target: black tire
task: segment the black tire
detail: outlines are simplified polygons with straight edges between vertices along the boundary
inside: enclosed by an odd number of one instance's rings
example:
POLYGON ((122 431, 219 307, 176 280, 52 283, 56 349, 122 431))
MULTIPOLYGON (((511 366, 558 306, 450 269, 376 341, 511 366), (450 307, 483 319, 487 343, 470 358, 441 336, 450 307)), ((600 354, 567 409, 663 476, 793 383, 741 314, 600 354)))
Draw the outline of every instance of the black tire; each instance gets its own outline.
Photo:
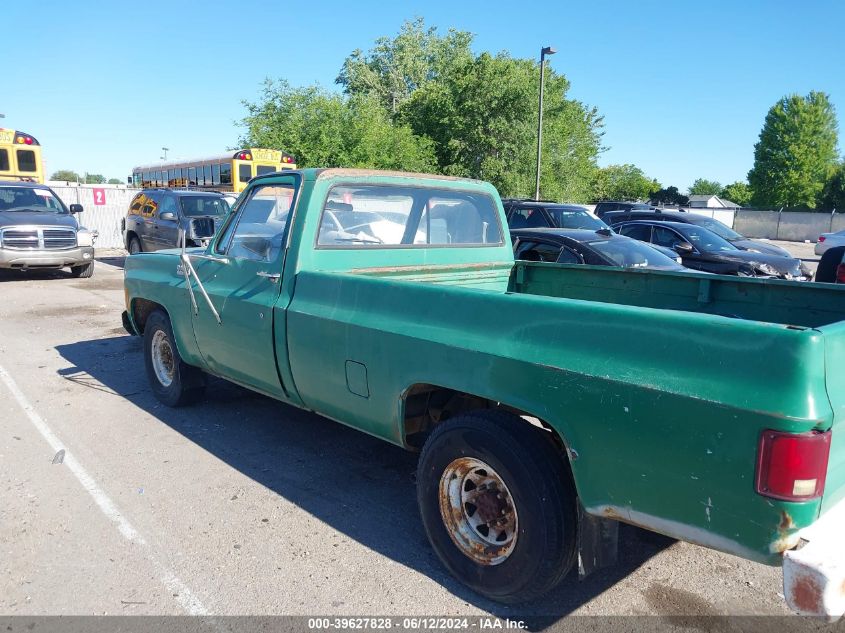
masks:
POLYGON ((70 268, 71 274, 73 277, 82 278, 89 278, 93 276, 94 270, 94 261, 89 263, 78 266, 74 266, 70 268))
POLYGON ((152 390, 157 399, 169 407, 179 407, 194 403, 201 399, 206 383, 206 377, 203 371, 196 367, 184 363, 179 354, 168 315, 163 310, 155 310, 147 319, 144 330, 144 353, 147 376, 152 390), (170 383, 166 384, 157 374, 153 358, 153 346, 157 336, 162 339, 155 344, 169 346, 169 366, 171 370, 170 383))
MULTIPOLYGON (((577 499, 570 471, 564 457, 545 432, 510 414, 498 411, 480 411, 460 415, 437 426, 424 446, 419 461, 417 477, 418 502, 423 523, 430 542, 441 561, 456 578, 481 595, 499 602, 513 604, 531 601, 553 589, 573 567, 576 557, 577 519, 577 499), (457 479, 450 468, 468 458, 489 465, 505 485, 517 517, 514 540, 506 557, 495 564, 476 560, 459 547, 451 535, 441 510, 441 478, 446 474, 443 482, 457 479)), ((446 496, 444 511, 458 516, 446 496)))
POLYGON ((133 236, 129 240, 128 247, 128 251, 130 255, 139 253, 143 252, 141 244, 138 238, 133 236))

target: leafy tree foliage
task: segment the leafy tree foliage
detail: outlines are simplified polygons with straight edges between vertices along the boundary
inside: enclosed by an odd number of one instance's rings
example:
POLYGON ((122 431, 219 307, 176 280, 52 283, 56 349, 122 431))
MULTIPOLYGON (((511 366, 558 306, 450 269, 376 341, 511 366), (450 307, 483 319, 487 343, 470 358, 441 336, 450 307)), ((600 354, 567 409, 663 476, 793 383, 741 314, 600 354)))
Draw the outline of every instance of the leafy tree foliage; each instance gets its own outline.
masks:
POLYGON ((78 181, 82 182, 83 180, 75 171, 69 170, 59 170, 50 175, 50 180, 57 181, 77 182, 78 181))
POLYGON ((678 188, 674 186, 660 189, 651 195, 650 200, 653 204, 665 204, 681 206, 687 205, 689 202, 689 198, 679 192, 678 188))
POLYGON ((367 54, 357 49, 346 59, 336 80, 350 96, 363 95, 375 98, 390 112, 395 113, 414 91, 447 75, 457 67, 473 58, 470 46, 473 38, 472 33, 450 29, 445 36, 438 35, 436 27, 426 28, 422 17, 403 24, 398 35, 392 38, 384 37, 377 39, 373 48, 367 54))
POLYGON ((84 179, 85 184, 102 184, 106 182, 106 178, 100 174, 90 174, 86 172, 84 179))
POLYGON ((818 205, 821 210, 828 211, 835 209, 840 212, 845 212, 845 162, 840 163, 826 183, 822 192, 818 205))
POLYGON ((755 163, 748 175, 748 180, 753 192, 753 203, 757 206, 815 207, 826 183, 838 161, 838 131, 834 108, 827 94, 813 91, 806 96, 792 95, 784 97, 771 107, 767 115, 755 149, 755 163))
POLYGON ((641 169, 631 164, 610 165, 597 171, 594 184, 595 199, 599 201, 604 200, 642 200, 647 199, 654 193, 660 190, 660 185, 656 180, 647 178, 641 169))
MULTIPOLYGON (((432 171, 491 180, 503 195, 526 196, 533 194, 536 163, 536 131, 539 73, 535 60, 514 59, 505 54, 471 53, 472 34, 451 29, 443 36, 420 19, 405 23, 396 37, 379 39, 367 54, 357 49, 345 61, 336 82, 343 87, 343 94, 336 94, 316 86, 293 88, 284 81, 267 81, 256 103, 245 102, 243 145, 277 148, 293 153, 302 166, 353 166, 432 171)), ((541 185, 544 196, 581 202, 591 199, 604 122, 595 109, 566 97, 570 82, 548 67, 546 77, 541 185)))
POLYGON ((111 178, 108 180, 108 184, 121 184, 124 182, 123 181, 117 178, 111 178))
POLYGON ((695 180, 689 190, 689 195, 719 195, 723 188, 720 182, 700 178, 695 180))
POLYGON ((340 166, 431 171, 435 164, 431 140, 414 135, 409 126, 392 123, 388 112, 374 99, 365 96, 347 97, 329 92, 317 86, 293 89, 287 82, 266 80, 261 99, 256 103, 243 102, 249 113, 242 122, 247 132, 241 140, 241 145, 283 149, 293 154, 301 166, 335 167, 340 166))
MULTIPOLYGON (((447 174, 485 179, 492 182, 504 196, 525 196, 533 195, 536 171, 536 130, 539 75, 536 64, 532 60, 514 59, 503 52, 495 56, 483 53, 475 58, 456 60, 450 72, 416 90, 400 111, 400 120, 407 121, 418 135, 431 138, 434 143, 439 170, 447 174)), ((545 198, 585 201, 590 199, 603 123, 596 110, 566 98, 569 81, 547 68, 544 110, 543 160, 541 174, 541 190, 545 198)))
POLYGON ((741 206, 747 206, 750 204, 752 197, 752 190, 746 182, 738 181, 725 186, 718 195, 722 198, 733 202, 741 206))

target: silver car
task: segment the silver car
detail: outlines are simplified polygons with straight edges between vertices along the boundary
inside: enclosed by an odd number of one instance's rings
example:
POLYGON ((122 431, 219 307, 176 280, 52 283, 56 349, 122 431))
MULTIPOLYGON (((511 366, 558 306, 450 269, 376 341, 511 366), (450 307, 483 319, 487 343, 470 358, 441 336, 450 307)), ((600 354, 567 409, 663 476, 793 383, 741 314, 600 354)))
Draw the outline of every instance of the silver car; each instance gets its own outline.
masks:
POLYGON ((23 270, 68 267, 74 277, 91 277, 94 269, 94 250, 93 245, 96 234, 80 226, 75 216, 83 210, 80 204, 71 204, 69 209, 48 186, 26 182, 0 182, 0 269, 18 269, 23 270))
POLYGON ((814 249, 816 255, 822 255, 830 248, 838 246, 845 246, 845 230, 836 232, 820 234, 814 249))

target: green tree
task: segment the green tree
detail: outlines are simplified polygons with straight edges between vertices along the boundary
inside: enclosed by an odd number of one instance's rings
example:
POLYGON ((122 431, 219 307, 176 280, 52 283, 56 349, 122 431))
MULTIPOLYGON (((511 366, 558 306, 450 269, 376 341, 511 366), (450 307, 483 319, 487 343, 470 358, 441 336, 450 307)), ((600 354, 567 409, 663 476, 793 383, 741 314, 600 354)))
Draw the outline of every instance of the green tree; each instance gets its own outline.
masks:
POLYGON ((373 97, 391 113, 395 113, 414 91, 448 74, 450 70, 472 59, 471 45, 472 33, 451 29, 443 36, 438 34, 436 27, 427 28, 422 17, 404 23, 395 37, 382 37, 376 40, 374 47, 367 54, 357 49, 345 60, 336 81, 348 95, 373 97))
POLYGON ((75 171, 69 170, 58 170, 51 175, 50 180, 56 181, 60 181, 73 182, 82 181, 82 178, 75 171))
POLYGON ((723 188, 720 182, 699 178, 694 181, 688 192, 690 196, 695 195, 719 195, 723 188))
POLYGON ((659 204, 667 204, 671 205, 684 206, 689 203, 689 198, 679 192, 678 188, 674 186, 660 189, 651 195, 650 199, 652 203, 659 204))
POLYGON ((818 205, 821 210, 828 211, 835 209, 840 212, 845 212, 845 161, 837 166, 823 188, 818 205))
POLYGON ((123 181, 117 178, 111 178, 106 182, 109 184, 121 184, 124 182, 123 181))
POLYGON ((654 193, 660 190, 660 185, 656 180, 647 178, 641 169, 631 164, 610 165, 599 170, 595 176, 594 185, 595 200, 642 200, 647 199, 654 193))
POLYGON ((90 174, 86 172, 84 179, 85 184, 102 184, 106 182, 106 178, 100 174, 90 174))
MULTIPOLYGON (((504 196, 531 196, 535 189, 537 100, 539 77, 536 61, 512 58, 503 52, 495 56, 483 53, 476 57, 456 60, 449 71, 415 90, 400 110, 399 120, 408 122, 417 135, 431 138, 434 144, 439 170, 447 174, 484 179, 492 182, 504 196)), ((588 201, 592 196, 592 187, 600 145, 603 123, 596 110, 566 97, 569 81, 549 68, 546 73, 541 191, 544 198, 588 201)))
POLYGON ((755 149, 754 164, 747 177, 753 193, 752 201, 756 206, 791 207, 804 206, 814 209, 825 185, 838 161, 838 132, 835 110, 827 94, 813 91, 806 96, 792 95, 781 98, 768 112, 755 149))
POLYGON ((725 186, 718 195, 722 198, 733 202, 741 206, 748 206, 751 201, 753 193, 747 182, 737 181, 725 186))
POLYGON ((341 166, 420 171, 431 171, 435 164, 431 143, 428 139, 417 137, 407 125, 393 124, 389 115, 375 99, 364 96, 346 97, 315 86, 292 88, 287 82, 266 80, 260 100, 255 103, 244 102, 248 113, 241 123, 247 130, 240 140, 241 147, 255 146, 280 149, 292 153, 300 166, 337 167, 341 166))

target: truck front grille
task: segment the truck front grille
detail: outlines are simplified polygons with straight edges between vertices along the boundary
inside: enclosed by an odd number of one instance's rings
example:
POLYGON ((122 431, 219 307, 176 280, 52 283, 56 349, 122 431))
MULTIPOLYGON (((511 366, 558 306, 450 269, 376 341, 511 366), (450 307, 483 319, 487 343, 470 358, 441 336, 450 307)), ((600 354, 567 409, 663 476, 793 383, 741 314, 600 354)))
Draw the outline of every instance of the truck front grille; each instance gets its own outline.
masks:
POLYGON ((0 230, 0 245, 4 248, 22 250, 61 250, 77 247, 76 233, 73 229, 45 227, 23 227, 21 228, 8 228, 0 230))

